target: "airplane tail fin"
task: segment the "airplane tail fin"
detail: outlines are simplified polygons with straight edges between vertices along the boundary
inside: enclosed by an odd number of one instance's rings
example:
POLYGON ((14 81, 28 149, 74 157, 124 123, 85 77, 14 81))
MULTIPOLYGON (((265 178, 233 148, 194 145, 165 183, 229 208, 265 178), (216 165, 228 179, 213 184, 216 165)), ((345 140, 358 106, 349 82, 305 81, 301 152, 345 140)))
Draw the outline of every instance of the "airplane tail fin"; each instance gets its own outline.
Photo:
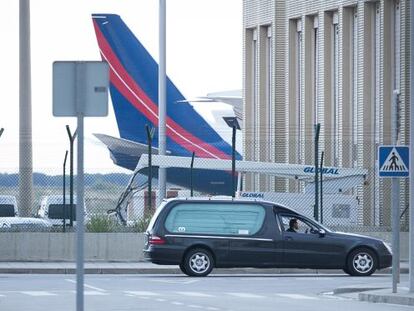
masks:
MULTIPOLYGON (((158 65, 148 52, 118 15, 110 14, 93 14, 92 17, 96 35, 102 58, 107 61, 110 67, 110 92, 120 134, 122 138, 140 143, 148 143, 145 129, 146 124, 156 127, 158 123, 158 65)), ((231 146, 221 138, 218 134, 194 109, 191 105, 185 102, 185 98, 171 81, 167 78, 167 148, 176 155, 190 156, 194 151, 196 156, 228 159, 231 155, 231 146)), ((153 146, 158 147, 158 138, 156 133, 153 140, 153 146)))

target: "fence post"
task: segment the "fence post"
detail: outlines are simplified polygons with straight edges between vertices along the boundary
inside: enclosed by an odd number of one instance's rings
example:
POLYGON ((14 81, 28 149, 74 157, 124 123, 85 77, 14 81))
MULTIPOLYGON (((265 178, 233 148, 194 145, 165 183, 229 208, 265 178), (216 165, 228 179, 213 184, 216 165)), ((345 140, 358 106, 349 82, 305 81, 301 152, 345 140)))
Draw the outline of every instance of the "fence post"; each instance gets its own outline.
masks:
POLYGON ((318 190, 319 184, 319 176, 318 172, 319 164, 319 158, 318 160, 319 154, 319 139, 320 127, 320 123, 319 123, 315 125, 315 136, 314 140, 315 150, 315 156, 314 154, 315 160, 315 198, 314 213, 314 217, 317 222, 319 218, 318 214, 319 212, 319 201, 318 203, 319 197, 319 188, 318 190))
POLYGON ((148 146, 148 194, 149 192, 148 197, 149 210, 153 209, 152 208, 152 141, 154 132, 154 128, 150 128, 147 123, 146 127, 148 146))
POLYGON ((73 153, 73 149, 74 141, 77 135, 77 128, 72 136, 69 125, 66 125, 66 128, 68 135, 70 143, 70 226, 74 227, 73 226, 74 215, 73 214, 73 160, 74 158, 73 153))
POLYGON ((323 166, 324 156, 324 152, 322 151, 321 155, 320 172, 320 221, 322 225, 323 223, 323 166))
POLYGON ((67 231, 66 230, 66 164, 68 153, 68 152, 66 149, 63 165, 63 204, 63 232, 67 231))
POLYGON ((192 157, 190 169, 190 196, 193 197, 193 170, 194 162, 195 152, 193 152, 192 155, 192 157))

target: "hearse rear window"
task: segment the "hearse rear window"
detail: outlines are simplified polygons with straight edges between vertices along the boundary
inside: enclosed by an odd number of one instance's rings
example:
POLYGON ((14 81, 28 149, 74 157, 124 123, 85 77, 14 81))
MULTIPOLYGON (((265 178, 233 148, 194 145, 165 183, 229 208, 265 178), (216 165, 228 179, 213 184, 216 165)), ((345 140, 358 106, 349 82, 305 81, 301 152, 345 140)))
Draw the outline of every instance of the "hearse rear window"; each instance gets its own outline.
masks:
POLYGON ((219 234, 242 235, 247 236, 256 234, 262 226, 265 216, 265 210, 261 205, 253 204, 233 204, 219 203, 215 204, 195 203, 178 204, 172 209, 167 217, 165 224, 167 230, 174 233, 209 234, 219 234))

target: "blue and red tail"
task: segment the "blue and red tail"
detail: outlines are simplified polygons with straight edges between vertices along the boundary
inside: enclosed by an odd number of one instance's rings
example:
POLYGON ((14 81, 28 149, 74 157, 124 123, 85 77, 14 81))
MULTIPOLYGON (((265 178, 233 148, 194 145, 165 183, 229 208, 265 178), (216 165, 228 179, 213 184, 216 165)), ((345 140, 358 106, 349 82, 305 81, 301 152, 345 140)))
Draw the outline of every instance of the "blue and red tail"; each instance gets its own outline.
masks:
MULTIPOLYGON (((110 14, 93 14, 93 22, 100 50, 103 60, 107 61, 110 67, 110 89, 112 101, 121 137, 125 139, 143 144, 148 143, 144 125, 148 124, 157 127, 158 123, 158 65, 152 57, 118 15, 110 14)), ((167 148, 173 155, 190 156, 194 151, 196 156, 201 157, 227 159, 231 158, 231 146, 219 136, 217 132, 197 113, 191 105, 185 102, 185 98, 171 81, 167 77, 167 148)), ((156 134, 153 141, 154 147, 158 147, 158 138, 156 134)))

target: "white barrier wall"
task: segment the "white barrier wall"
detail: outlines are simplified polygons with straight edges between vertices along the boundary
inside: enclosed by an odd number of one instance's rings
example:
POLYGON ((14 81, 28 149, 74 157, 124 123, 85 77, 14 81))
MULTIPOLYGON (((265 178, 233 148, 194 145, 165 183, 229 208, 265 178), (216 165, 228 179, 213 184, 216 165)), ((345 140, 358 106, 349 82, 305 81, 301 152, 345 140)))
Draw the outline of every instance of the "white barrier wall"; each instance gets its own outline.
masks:
MULTIPOLYGON (((4 232, 0 234, 0 261, 75 261, 76 252, 75 233, 58 233, 20 232, 18 233, 4 232)), ((94 261, 135 262, 143 260, 144 233, 85 233, 85 261, 94 261)), ((408 232, 401 232, 401 260, 408 260, 408 232)), ((391 232, 365 232, 364 235, 370 236, 382 239, 387 242, 391 241, 391 232)))
MULTIPOLYGON (((75 233, 54 233, 32 232, 4 232, 0 234, 0 261, 75 261, 76 257, 76 252, 75 233)), ((143 258, 142 251, 144 243, 144 235, 141 233, 85 233, 85 261, 142 261, 143 258)))

